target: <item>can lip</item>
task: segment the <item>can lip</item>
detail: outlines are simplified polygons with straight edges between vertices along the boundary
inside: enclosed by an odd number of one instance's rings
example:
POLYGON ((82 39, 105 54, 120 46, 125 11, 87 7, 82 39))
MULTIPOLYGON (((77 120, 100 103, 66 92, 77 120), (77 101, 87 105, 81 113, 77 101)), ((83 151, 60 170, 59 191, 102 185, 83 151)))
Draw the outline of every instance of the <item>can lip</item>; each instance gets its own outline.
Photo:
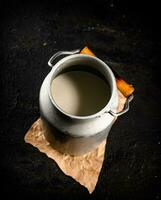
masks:
POLYGON ((67 56, 62 59, 55 64, 55 66, 53 66, 52 70, 51 70, 48 82, 48 88, 47 86, 48 93, 50 100, 54 106, 55 107, 63 114, 68 117, 72 119, 80 120, 84 120, 91 119, 99 117, 103 114, 109 112, 111 109, 111 105, 113 100, 114 102, 115 93, 114 95, 116 88, 117 90, 115 78, 113 73, 112 71, 107 64, 100 59, 96 57, 91 56, 82 54, 77 54, 73 55, 67 56), (61 65, 65 62, 76 58, 84 58, 89 59, 95 61, 100 64, 100 65, 106 69, 109 74, 111 81, 110 79, 111 87, 111 96, 109 100, 105 106, 98 112, 91 115, 84 116, 74 115, 68 113, 63 110, 58 106, 52 97, 51 92, 51 86, 52 78, 53 76, 61 65))

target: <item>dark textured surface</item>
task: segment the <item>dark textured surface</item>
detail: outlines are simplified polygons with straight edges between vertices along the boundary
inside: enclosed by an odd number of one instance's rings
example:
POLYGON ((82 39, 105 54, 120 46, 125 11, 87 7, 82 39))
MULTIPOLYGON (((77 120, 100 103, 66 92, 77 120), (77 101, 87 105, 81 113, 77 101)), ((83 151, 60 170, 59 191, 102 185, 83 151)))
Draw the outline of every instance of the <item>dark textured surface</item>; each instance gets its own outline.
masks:
MULTIPOLYGON (((159 83, 160 73, 160 67, 159 60, 161 43, 159 37, 158 16, 154 14, 152 19, 147 12, 151 9, 145 11, 145 15, 136 10, 132 11, 132 5, 118 4, 118 1, 103 1, 103 3, 94 3, 93 6, 72 4, 71 1, 67 1, 66 5, 58 3, 56 5, 48 3, 17 4, 3 5, 2 9, 3 13, 1 27, 3 35, 1 39, 1 46, 2 58, 0 64, 2 89, 1 90, 1 127, 0 131, 1 165, 0 171, 1 177, 1 194, 16 196, 21 199, 25 197, 36 197, 48 199, 64 198, 83 199, 97 198, 108 199, 161 199, 160 189, 161 185, 160 166, 161 168, 161 122, 160 103, 161 95, 159 83), (136 89, 134 101, 131 104, 130 111, 125 115, 120 117, 112 129, 108 139, 105 158, 102 170, 95 190, 93 194, 89 195, 87 190, 71 178, 63 174, 53 160, 49 159, 35 148, 24 142, 24 136, 29 127, 39 116, 38 97, 39 89, 44 78, 51 69, 46 65, 49 57, 58 50, 72 50, 83 46, 87 45, 95 51, 96 55, 104 60, 109 62, 118 72, 122 76, 128 81, 134 84, 136 89)), ((133 4, 137 7, 137 3, 133 4)))

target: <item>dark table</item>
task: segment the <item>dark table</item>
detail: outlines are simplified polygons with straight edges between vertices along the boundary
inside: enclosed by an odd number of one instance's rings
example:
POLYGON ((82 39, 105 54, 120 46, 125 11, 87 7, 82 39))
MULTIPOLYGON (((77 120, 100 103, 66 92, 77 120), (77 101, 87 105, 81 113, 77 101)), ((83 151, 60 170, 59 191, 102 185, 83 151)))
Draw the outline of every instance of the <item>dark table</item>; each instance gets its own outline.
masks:
POLYGON ((160 102, 161 98, 160 85, 160 65, 159 63, 161 42, 159 32, 159 15, 155 14, 149 16, 149 10, 154 9, 149 3, 148 11, 145 3, 145 9, 143 13, 141 8, 137 9, 137 3, 122 4, 117 1, 104 1, 82 4, 68 0, 62 2, 57 1, 52 3, 45 1, 41 3, 32 3, 18 2, 3 4, 1 8, 2 14, 0 26, 3 34, 1 41, 1 60, 0 64, 1 76, 1 117, 0 140, 1 156, 0 160, 1 188, 1 195, 16 197, 20 199, 27 197, 33 197, 41 199, 64 199, 68 198, 79 199, 139 199, 161 199, 161 178, 160 174, 161 162, 161 121, 160 102), (95 53, 98 57, 107 62, 126 80, 135 86, 135 97, 133 101, 129 112, 119 118, 113 127, 108 138, 105 157, 102 170, 95 190, 92 195, 89 195, 87 190, 70 177, 64 175, 55 162, 44 155, 35 148, 24 142, 24 135, 31 125, 39 116, 39 109, 38 100, 39 90, 43 80, 50 70, 46 63, 52 54, 60 50, 71 50, 83 47, 87 44, 95 53))

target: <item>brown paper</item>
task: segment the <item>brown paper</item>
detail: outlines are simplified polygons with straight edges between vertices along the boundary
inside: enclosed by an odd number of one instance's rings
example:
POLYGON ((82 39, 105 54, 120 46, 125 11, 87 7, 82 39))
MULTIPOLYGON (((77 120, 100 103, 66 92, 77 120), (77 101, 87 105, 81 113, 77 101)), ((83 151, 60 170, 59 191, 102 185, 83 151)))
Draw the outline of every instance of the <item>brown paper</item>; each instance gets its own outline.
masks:
MULTIPOLYGON (((41 120, 41 118, 40 118, 35 122, 33 124, 26 134, 24 138, 26 143, 29 143, 35 147, 39 149, 39 151, 44 153, 49 157, 55 161, 63 172, 67 175, 72 177, 73 178, 82 185, 86 187, 91 194, 94 191, 96 184, 98 180, 99 174, 101 170, 104 158, 105 147, 106 145, 106 141, 103 141, 96 149, 89 153, 85 155, 81 156, 72 156, 67 154, 63 154, 54 149, 54 144, 49 143, 52 141, 48 141, 47 137, 45 137, 46 133, 44 132, 46 131, 41 120)), ((118 111, 122 111, 126 99, 118 90, 119 94, 119 106, 118 111)))

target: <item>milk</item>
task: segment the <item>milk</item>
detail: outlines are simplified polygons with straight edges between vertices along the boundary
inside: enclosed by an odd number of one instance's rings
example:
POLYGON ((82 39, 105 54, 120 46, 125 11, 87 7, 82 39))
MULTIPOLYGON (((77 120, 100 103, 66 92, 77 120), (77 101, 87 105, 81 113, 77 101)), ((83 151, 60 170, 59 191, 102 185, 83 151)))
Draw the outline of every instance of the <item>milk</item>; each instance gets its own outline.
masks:
POLYGON ((78 116, 85 116, 94 114, 98 112, 108 103, 110 96, 110 90, 109 86, 104 80, 97 76, 91 73, 83 71, 71 71, 69 72, 63 73, 59 75, 52 81, 51 86, 51 92, 53 100, 54 100, 58 107, 59 107, 64 111, 69 114, 75 115, 78 116))

